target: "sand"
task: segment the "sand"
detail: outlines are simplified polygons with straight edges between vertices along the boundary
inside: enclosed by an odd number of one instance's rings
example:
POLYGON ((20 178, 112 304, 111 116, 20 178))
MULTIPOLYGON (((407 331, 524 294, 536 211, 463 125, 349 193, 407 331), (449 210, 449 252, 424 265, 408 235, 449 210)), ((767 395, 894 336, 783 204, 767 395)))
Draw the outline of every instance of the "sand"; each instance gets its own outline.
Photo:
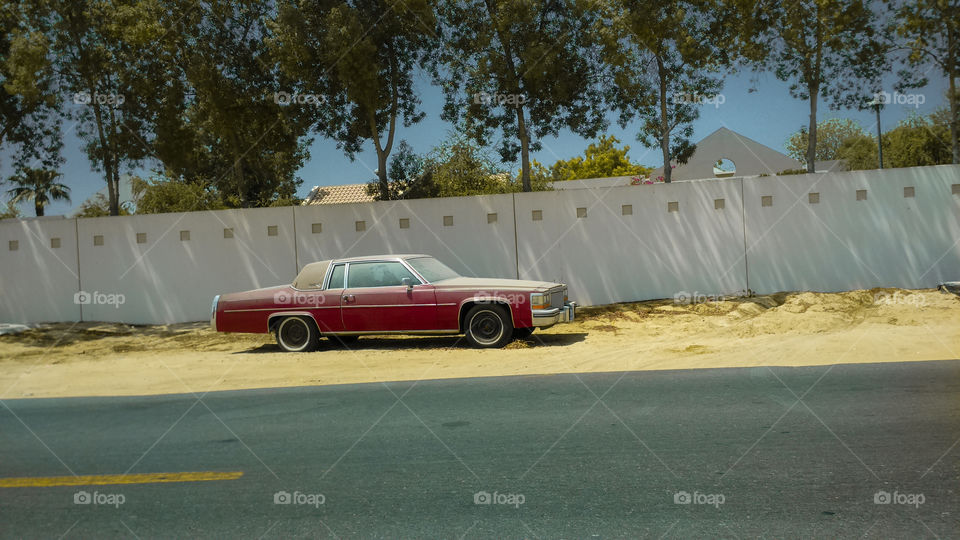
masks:
POLYGON ((960 359, 960 297, 934 290, 877 289, 839 293, 787 293, 681 306, 667 300, 613 305, 581 310, 577 321, 538 332, 501 350, 471 350, 462 337, 364 337, 347 349, 323 340, 321 351, 296 354, 280 352, 270 335, 225 334, 212 332, 206 323, 146 326, 98 323, 52 324, 0 337, 0 399, 188 393, 254 388, 515 375, 766 366, 794 366, 960 359))

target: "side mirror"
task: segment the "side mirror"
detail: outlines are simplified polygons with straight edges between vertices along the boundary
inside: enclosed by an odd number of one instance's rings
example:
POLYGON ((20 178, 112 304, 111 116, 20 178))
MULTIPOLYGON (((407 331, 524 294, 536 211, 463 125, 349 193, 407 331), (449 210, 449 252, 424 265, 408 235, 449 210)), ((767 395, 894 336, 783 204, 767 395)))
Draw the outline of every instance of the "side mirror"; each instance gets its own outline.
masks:
POLYGON ((406 287, 409 292, 413 289, 413 283, 411 278, 407 277, 403 278, 402 277, 401 283, 406 287))

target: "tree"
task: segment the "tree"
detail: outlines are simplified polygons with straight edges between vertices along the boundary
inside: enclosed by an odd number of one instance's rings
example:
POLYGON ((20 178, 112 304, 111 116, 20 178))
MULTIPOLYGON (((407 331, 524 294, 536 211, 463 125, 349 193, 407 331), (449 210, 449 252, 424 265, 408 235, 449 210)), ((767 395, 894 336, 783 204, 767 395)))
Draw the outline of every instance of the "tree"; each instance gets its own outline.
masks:
POLYGON ((905 167, 934 165, 951 163, 952 155, 948 142, 949 138, 948 114, 946 110, 942 110, 928 117, 912 116, 902 121, 893 129, 884 134, 884 157, 891 167, 905 167))
POLYGON ((45 57, 48 45, 45 34, 27 26, 28 14, 33 11, 29 2, 17 5, 9 4, 0 12, 0 148, 13 154, 13 169, 19 169, 39 164, 46 168, 55 168, 61 164, 61 115, 58 109, 60 102, 55 91, 52 67, 45 57))
POLYGON ((222 209, 226 208, 217 192, 210 185, 165 178, 155 178, 150 181, 143 180, 139 178, 131 179, 136 203, 136 214, 149 214, 222 209))
POLYGON ((373 143, 377 156, 380 197, 386 199, 390 197, 387 167, 399 121, 407 128, 425 117, 419 110, 420 99, 414 84, 413 71, 436 46, 436 23, 431 3, 426 0, 351 0, 340 2, 324 0, 289 0, 281 4, 276 19, 270 23, 276 35, 269 40, 282 69, 295 83, 297 95, 311 101, 315 130, 332 139, 353 160, 367 140, 373 143))
POLYGON ((864 134, 860 135, 854 135, 842 141, 837 151, 835 159, 840 159, 844 161, 846 165, 846 169, 851 171, 856 170, 876 169, 879 164, 878 160, 876 139, 869 135, 864 134))
POLYGON ((614 84, 609 92, 609 99, 620 114, 620 124, 625 127, 631 120, 640 119, 638 138, 645 146, 660 147, 664 162, 664 182, 671 182, 671 163, 685 163, 694 152, 696 146, 689 140, 693 133, 692 122, 699 117, 699 107, 704 104, 719 104, 718 93, 723 85, 717 73, 730 66, 739 53, 731 34, 729 21, 734 10, 723 9, 714 0, 644 0, 638 3, 621 0, 605 1, 603 15, 595 31, 602 36, 605 60, 609 67, 614 84))
MULTIPOLYGON (((952 163, 960 164, 960 89, 956 83, 960 75, 960 3, 955 0, 912 0, 900 3, 893 0, 886 0, 887 6, 896 9, 891 27, 904 42, 906 54, 904 59, 910 67, 916 68, 933 63, 948 80, 948 91, 947 96, 949 107, 948 123, 951 143, 952 163)), ((905 87, 919 87, 927 84, 926 69, 919 73, 906 70, 900 72, 905 87)))
POLYGON ((277 68, 277 60, 268 44, 272 36, 268 22, 274 16, 273 3, 266 0, 212 1, 200 9, 190 0, 166 0, 167 9, 153 18, 171 31, 162 41, 164 60, 155 70, 159 79, 165 79, 151 121, 155 128, 155 138, 149 142, 167 178, 216 190, 229 207, 266 207, 279 199, 291 200, 302 180, 295 174, 309 156, 309 122, 307 109, 291 102, 285 90, 291 83, 277 68))
POLYGON ((13 201, 9 200, 0 209, 0 219, 14 219, 22 217, 22 213, 17 205, 13 201))
POLYGON ((388 171, 388 192, 385 198, 379 177, 370 182, 367 187, 367 192, 377 200, 391 200, 436 197, 438 193, 432 181, 432 176, 425 174, 425 158, 415 153, 413 149, 405 140, 401 140, 390 160, 388 171))
POLYGON ((21 170, 15 175, 10 177, 9 181, 16 186, 8 191, 12 203, 16 204, 27 201, 33 201, 35 209, 35 216, 44 216, 44 208, 52 201, 59 200, 70 201, 70 187, 55 181, 62 174, 53 170, 26 168, 21 170))
MULTIPOLYGON (((840 159, 840 150, 846 140, 856 137, 862 137, 867 135, 858 123, 850 119, 833 118, 817 122, 816 161, 824 161, 840 159)), ((807 127, 803 126, 799 131, 790 136, 786 144, 786 148, 789 156, 801 162, 807 164, 807 151, 809 147, 809 135, 807 127)))
MULTIPOLYGON (((652 169, 631 162, 628 153, 631 147, 626 145, 621 148, 616 147, 621 142, 613 135, 602 135, 598 142, 589 144, 582 157, 577 156, 568 160, 559 160, 550 167, 549 174, 550 178, 555 181, 622 176, 640 176, 648 174, 652 169)), ((543 166, 534 161, 534 168, 539 170, 543 166)))
POLYGON ((834 109, 842 107, 863 107, 873 94, 864 88, 876 89, 878 79, 888 64, 886 47, 880 40, 874 27, 875 17, 868 2, 861 0, 798 0, 776 4, 774 11, 776 24, 770 26, 771 56, 762 63, 772 65, 778 79, 791 83, 790 90, 791 97, 809 101, 808 143, 805 162, 809 173, 815 172, 817 141, 817 109, 821 97, 834 109))
POLYGON ((520 180, 523 191, 532 191, 530 153, 541 148, 540 138, 550 135, 556 136, 563 127, 591 139, 605 127, 603 89, 594 47, 589 41, 591 21, 594 15, 584 0, 551 1, 503 0, 444 0, 438 9, 441 16, 443 45, 432 67, 433 79, 444 89, 445 101, 442 117, 451 122, 463 122, 466 134, 480 145, 485 145, 496 130, 503 134, 498 150, 503 161, 514 162, 520 157, 520 180))
POLYGON ((121 170, 134 168, 148 155, 149 150, 143 142, 147 128, 145 122, 152 102, 150 90, 159 87, 157 80, 145 76, 144 65, 150 65, 153 52, 137 46, 163 36, 164 28, 149 23, 153 18, 149 14, 160 9, 154 1, 134 2, 116 2, 104 0, 51 0, 31 2, 27 17, 30 35, 44 37, 36 40, 33 54, 49 63, 58 91, 72 97, 73 107, 66 110, 77 122, 77 131, 84 143, 84 149, 95 169, 103 173, 107 183, 110 214, 119 215, 118 194, 121 170))

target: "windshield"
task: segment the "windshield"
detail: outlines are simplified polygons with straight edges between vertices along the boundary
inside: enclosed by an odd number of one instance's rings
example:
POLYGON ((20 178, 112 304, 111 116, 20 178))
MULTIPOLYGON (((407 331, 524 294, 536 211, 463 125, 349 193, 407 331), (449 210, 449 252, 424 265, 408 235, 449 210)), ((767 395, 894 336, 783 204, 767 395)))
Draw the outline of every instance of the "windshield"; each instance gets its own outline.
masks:
POLYGON ((407 261, 426 281, 431 283, 443 280, 454 278, 460 275, 435 258, 429 257, 407 259, 407 261))

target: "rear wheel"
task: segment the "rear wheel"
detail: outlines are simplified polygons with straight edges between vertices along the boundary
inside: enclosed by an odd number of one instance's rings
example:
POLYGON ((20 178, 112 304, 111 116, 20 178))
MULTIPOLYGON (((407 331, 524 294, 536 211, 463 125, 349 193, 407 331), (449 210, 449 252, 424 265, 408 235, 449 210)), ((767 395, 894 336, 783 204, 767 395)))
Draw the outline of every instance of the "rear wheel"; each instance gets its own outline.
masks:
POLYGON ((284 318, 276 327, 275 335, 278 344, 285 352, 306 352, 314 350, 317 346, 318 342, 319 333, 312 321, 305 317, 294 316, 284 318))
POLYGON ((497 348, 505 346, 513 337, 513 329, 509 316, 504 307, 497 305, 477 305, 470 309, 465 318, 466 339, 475 347, 482 348, 497 348))

